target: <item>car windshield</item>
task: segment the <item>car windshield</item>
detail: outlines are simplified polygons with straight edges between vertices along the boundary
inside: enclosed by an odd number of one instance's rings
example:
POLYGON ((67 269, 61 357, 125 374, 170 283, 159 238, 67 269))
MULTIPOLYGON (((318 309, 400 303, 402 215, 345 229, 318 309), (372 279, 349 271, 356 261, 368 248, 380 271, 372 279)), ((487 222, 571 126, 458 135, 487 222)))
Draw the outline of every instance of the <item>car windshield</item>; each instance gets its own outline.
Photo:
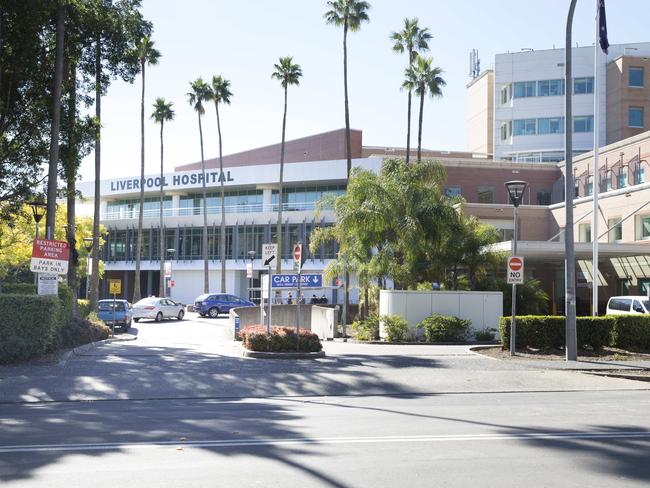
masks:
MULTIPOLYGON (((108 311, 113 310, 114 301, 105 301, 103 302, 101 301, 98 303, 98 307, 100 311, 108 311)), ((115 307, 114 307, 116 311, 124 311, 125 307, 123 302, 115 302, 115 307)))
POLYGON ((202 301, 208 298, 209 294, 202 294, 196 298, 196 301, 202 301))
POLYGON ((135 306, 152 305, 156 304, 158 300, 158 298, 146 298, 139 301, 135 304, 135 306))
POLYGON ((650 300, 643 300, 642 302, 646 310, 646 311, 650 311, 650 300))

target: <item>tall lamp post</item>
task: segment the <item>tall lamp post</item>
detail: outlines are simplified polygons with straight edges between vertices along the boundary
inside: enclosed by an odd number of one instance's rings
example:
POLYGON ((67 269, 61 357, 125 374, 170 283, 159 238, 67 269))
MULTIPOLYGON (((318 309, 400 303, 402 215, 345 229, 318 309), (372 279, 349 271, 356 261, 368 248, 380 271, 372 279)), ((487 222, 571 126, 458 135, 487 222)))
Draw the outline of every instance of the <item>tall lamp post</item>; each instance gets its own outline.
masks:
POLYGON ((88 299, 89 287, 89 278, 91 274, 91 269, 92 259, 90 256, 93 246, 93 237, 87 237, 83 239, 85 248, 87 252, 87 256, 86 260, 87 264, 86 277, 86 299, 88 299))
POLYGON ((252 297, 253 277, 253 262, 256 255, 256 251, 252 250, 247 253, 249 257, 250 261, 250 267, 249 288, 249 301, 252 301, 252 297))
MULTIPOLYGON (((40 201, 33 201, 29 203, 32 210, 33 217, 35 222, 35 239, 39 239, 39 224, 45 214, 47 206, 44 202, 40 201)), ((38 273, 34 273, 34 281, 35 285, 38 285, 38 273)))
MULTIPOLYGON (((514 207, 514 227, 512 253, 513 257, 517 255, 518 226, 519 214, 519 207, 522 201, 527 185, 528 184, 524 181, 513 180, 505 183, 509 196, 511 202, 514 207)), ((516 284, 512 284, 512 297, 511 304, 512 312, 510 338, 510 355, 515 355, 516 349, 516 284)))

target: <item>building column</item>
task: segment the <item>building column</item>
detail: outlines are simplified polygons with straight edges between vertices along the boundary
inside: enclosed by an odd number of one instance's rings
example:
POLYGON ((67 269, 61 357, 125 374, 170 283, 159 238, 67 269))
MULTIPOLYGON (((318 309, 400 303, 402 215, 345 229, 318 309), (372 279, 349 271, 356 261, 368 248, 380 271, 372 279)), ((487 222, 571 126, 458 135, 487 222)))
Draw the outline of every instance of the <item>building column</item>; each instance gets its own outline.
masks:
POLYGON ((145 296, 151 296, 153 295, 152 290, 152 271, 150 270, 148 271, 147 272, 147 295, 145 296))
POLYGON ((270 188, 264 188, 263 191, 263 211, 266 212, 271 212, 272 210, 272 189, 270 188))
POLYGON ((178 216, 180 213, 180 208, 179 210, 180 204, 180 195, 178 194, 173 194, 172 197, 172 210, 171 214, 174 216, 178 216))
POLYGON ((123 293, 126 300, 129 301, 129 295, 128 290, 129 292, 128 281, 128 270, 123 271, 123 293))

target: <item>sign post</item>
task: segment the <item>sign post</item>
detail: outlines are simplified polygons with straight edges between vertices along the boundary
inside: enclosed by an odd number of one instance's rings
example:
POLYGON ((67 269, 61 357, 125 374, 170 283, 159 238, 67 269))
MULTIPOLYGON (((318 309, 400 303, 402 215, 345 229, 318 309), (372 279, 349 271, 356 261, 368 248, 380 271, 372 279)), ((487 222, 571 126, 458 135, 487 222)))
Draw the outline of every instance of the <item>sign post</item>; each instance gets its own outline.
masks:
POLYGON ((121 293, 121 279, 109 279, 109 293, 113 295, 112 314, 112 322, 111 329, 112 337, 114 337, 115 325, 116 296, 116 295, 121 293))
POLYGON ((278 247, 276 243, 263 243, 262 256, 263 264, 268 267, 268 306, 267 331, 270 335, 271 328, 272 312, 271 296, 272 282, 272 266, 276 259, 278 252, 278 247))
MULTIPOLYGON (((512 292, 511 305, 512 311, 511 324, 510 351, 511 355, 514 355, 516 350, 516 285, 524 283, 524 262, 523 257, 513 256, 509 256, 507 263, 507 283, 512 285, 512 292)), ((516 236, 515 239, 515 247, 514 252, 516 252, 516 236)))
POLYGON ((301 278, 302 256, 302 243, 297 243, 294 247, 293 253, 294 265, 294 269, 298 274, 298 283, 296 297, 296 320, 297 342, 297 352, 300 348, 300 324, 301 316, 300 312, 301 298, 301 278))

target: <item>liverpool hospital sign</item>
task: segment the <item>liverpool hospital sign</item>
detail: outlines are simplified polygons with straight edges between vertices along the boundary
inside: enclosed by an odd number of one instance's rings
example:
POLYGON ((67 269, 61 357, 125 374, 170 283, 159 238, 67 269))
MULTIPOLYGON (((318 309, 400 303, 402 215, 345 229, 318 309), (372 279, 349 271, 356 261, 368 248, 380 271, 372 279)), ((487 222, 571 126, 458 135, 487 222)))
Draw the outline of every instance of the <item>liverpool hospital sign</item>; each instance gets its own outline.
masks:
MULTIPOLYGON (((161 187, 171 189, 177 189, 203 185, 203 176, 202 172, 184 172, 170 175, 156 176, 157 177, 150 176, 143 179, 137 178, 118 179, 109 181, 110 186, 109 193, 119 193, 127 191, 139 191, 141 185, 146 190, 153 190, 161 187)), ((206 171, 205 177, 206 181, 206 185, 210 185, 224 182, 235 182, 229 170, 222 173, 218 171, 206 171)))

